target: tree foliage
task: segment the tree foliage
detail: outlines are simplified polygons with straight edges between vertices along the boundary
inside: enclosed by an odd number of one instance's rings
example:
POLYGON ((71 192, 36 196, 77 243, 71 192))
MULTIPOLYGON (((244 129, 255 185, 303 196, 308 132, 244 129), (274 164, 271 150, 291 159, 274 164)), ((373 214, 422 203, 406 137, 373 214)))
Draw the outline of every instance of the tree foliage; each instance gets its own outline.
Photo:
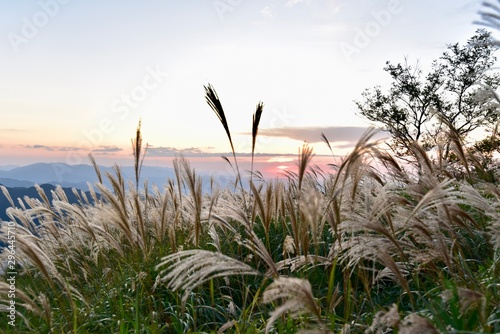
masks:
MULTIPOLYGON (((425 76, 419 64, 414 67, 405 62, 395 65, 388 61, 384 69, 392 78, 390 89, 386 93, 379 85, 362 93, 362 100, 356 102, 360 115, 369 120, 380 124, 393 138, 391 145, 393 150, 401 155, 409 154, 412 143, 418 142, 428 147, 437 146, 438 134, 452 127, 461 140, 466 140, 474 130, 495 124, 499 118, 499 104, 495 97, 495 90, 500 86, 500 75, 492 71, 496 61, 495 52, 497 48, 491 34, 483 29, 479 29, 473 37, 469 39, 465 45, 455 44, 449 45, 440 58, 432 62, 431 69, 425 76)), ((449 155, 450 143, 445 143, 445 156, 449 155)))

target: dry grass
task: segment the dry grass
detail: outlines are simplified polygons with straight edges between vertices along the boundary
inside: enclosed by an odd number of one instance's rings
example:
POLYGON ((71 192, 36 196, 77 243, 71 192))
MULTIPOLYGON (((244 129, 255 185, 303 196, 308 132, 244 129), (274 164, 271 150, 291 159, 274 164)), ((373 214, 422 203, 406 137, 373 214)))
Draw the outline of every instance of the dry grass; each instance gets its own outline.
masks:
POLYGON ((270 313, 271 317, 268 319, 266 327, 266 333, 268 333, 275 321, 284 314, 287 313, 292 317, 297 317, 304 313, 311 313, 319 324, 322 324, 322 317, 319 305, 313 295, 310 282, 302 279, 286 277, 279 277, 272 282, 265 290, 263 295, 262 302, 267 303, 277 302, 284 299, 285 302, 270 313))
MULTIPOLYGON (((136 173, 135 183, 127 184, 119 167, 104 176, 91 158, 100 182, 91 187, 91 199, 77 192, 80 202, 71 205, 60 187, 54 192, 53 201, 38 187, 41 200, 27 198, 15 200, 2 188, 13 207, 8 210, 9 219, 16 224, 17 258, 27 285, 18 286, 19 315, 27 332, 35 323, 46 330, 72 332, 102 330, 101 322, 117 331, 126 330, 123 324, 128 323, 138 332, 146 320, 149 331, 205 331, 223 329, 244 332, 251 329, 269 332, 358 332, 397 329, 402 333, 442 330, 436 316, 450 313, 449 305, 438 309, 433 298, 455 286, 463 307, 457 311, 459 315, 480 312, 471 330, 492 330, 498 327, 498 265, 500 238, 500 193, 498 185, 475 179, 473 167, 464 164, 467 178, 457 178, 446 172, 446 162, 432 160, 418 144, 413 147, 416 165, 408 165, 385 151, 372 139, 376 131, 370 128, 351 152, 329 171, 323 171, 311 165, 315 154, 309 146, 299 149, 296 172, 289 172, 285 181, 249 182, 249 190, 243 187, 238 169, 235 177, 240 183, 240 192, 211 185, 211 192, 204 195, 202 181, 185 158, 179 157, 174 164, 176 179, 168 180, 164 188, 142 189, 138 186, 141 165, 142 139, 139 126, 134 142, 136 173), (120 306, 101 319, 95 314, 108 308, 121 297, 120 306), (112 187, 103 186, 103 176, 108 179, 112 187), (174 313, 177 306, 186 313, 174 313)), ((223 125, 233 148, 227 121, 215 90, 207 86, 207 100, 223 125)), ((253 118, 252 153, 263 107, 260 103, 253 118)), ((8 303, 6 282, 0 282, 1 304, 8 303)), ((451 317, 446 325, 460 331, 459 321, 451 317)), ((458 139, 456 151, 467 159, 458 139)))

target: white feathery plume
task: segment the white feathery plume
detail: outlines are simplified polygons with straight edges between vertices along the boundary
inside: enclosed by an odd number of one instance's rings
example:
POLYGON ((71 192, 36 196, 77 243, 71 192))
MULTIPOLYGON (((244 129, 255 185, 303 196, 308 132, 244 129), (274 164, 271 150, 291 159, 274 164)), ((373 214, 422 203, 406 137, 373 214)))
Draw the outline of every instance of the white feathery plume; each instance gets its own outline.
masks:
POLYGON ((271 312, 271 316, 268 320, 266 327, 266 333, 268 333, 275 321, 283 314, 289 313, 292 318, 305 313, 310 313, 314 315, 319 323, 322 324, 320 307, 318 305, 313 295, 311 285, 308 280, 289 277, 277 277, 266 289, 263 294, 263 303, 270 303, 282 299, 286 301, 283 304, 271 312))
POLYGON ((182 304, 185 305, 190 292, 198 286, 214 278, 235 275, 260 275, 260 273, 248 265, 242 262, 218 252, 214 252, 203 250, 188 250, 175 253, 162 258, 162 262, 155 267, 161 270, 160 275, 164 275, 161 280, 167 283, 167 287, 173 291, 184 290, 185 292, 182 298, 182 304))

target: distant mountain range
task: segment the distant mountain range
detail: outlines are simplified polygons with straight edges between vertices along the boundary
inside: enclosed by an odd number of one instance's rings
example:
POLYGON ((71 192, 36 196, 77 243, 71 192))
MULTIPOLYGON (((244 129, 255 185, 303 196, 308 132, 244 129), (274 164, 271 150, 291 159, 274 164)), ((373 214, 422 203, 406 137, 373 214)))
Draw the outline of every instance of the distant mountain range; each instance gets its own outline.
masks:
MULTIPOLYGON (((26 197, 42 200, 37 190, 33 185, 29 187, 6 187, 15 205, 19 207, 18 199, 23 199, 26 197)), ((6 211, 11 205, 9 201, 2 191, 0 194, 0 220, 6 221, 11 220, 6 213, 6 211)), ((50 202, 53 200, 52 191, 56 190, 56 186, 49 184, 43 184, 39 186, 44 190, 50 202)), ((74 193, 73 194, 72 188, 63 188, 63 189, 70 203, 78 203, 78 199, 74 193)), ((92 202, 92 198, 90 192, 86 191, 87 198, 92 202)))
MULTIPOLYGON (((5 170, 0 169, 0 184, 10 187, 28 187, 37 184, 47 184, 60 185, 63 187, 82 189, 86 190, 88 187, 87 182, 94 183, 98 181, 97 176, 92 166, 83 164, 77 165, 70 165, 62 163, 37 163, 25 166, 12 168, 5 170)), ((148 179, 148 183, 160 186, 164 184, 168 178, 174 177, 174 172, 172 168, 160 167, 143 166, 141 172, 141 180, 148 179)), ((121 167, 122 174, 126 180, 135 180, 134 167, 131 166, 121 167)), ((114 175, 113 167, 100 167, 104 183, 108 185, 105 175, 106 171, 114 175)))
MULTIPOLYGON (((50 197, 48 199, 52 201, 51 192, 58 184, 62 187, 71 203, 75 203, 77 199, 73 193, 72 188, 85 191, 88 191, 88 183, 94 184, 98 182, 98 178, 92 165, 70 165, 62 163, 38 163, 25 166, 19 167, 6 166, 0 168, 0 184, 6 187, 15 203, 26 196, 33 198, 40 198, 34 186, 36 184, 40 185, 50 197)), ((147 178, 149 186, 156 185, 161 189, 167 183, 167 179, 173 179, 175 175, 173 168, 145 166, 143 166, 141 172, 140 186, 142 186, 147 178)), ((0 190, 0 220, 9 220, 4 211, 11 205, 4 195, 0 190)), ((131 181, 135 184, 135 178, 134 167, 130 166, 121 167, 122 174, 126 182, 131 181)), ((103 178, 103 182, 106 186, 111 187, 106 177, 106 171, 115 176, 113 168, 100 166, 100 170, 103 178)), ((209 174, 201 175, 203 182, 203 191, 209 191, 209 174)))
MULTIPOLYGON (((47 195, 50 201, 52 201, 51 191, 55 189, 58 184, 62 187, 70 203, 77 203, 77 198, 71 189, 74 188, 81 190, 86 191, 89 199, 91 195, 87 192, 88 188, 88 183, 94 184, 98 182, 98 178, 93 167, 89 165, 70 165, 62 163, 38 163, 20 167, 15 167, 9 166, 4 168, 0 168, 0 184, 6 187, 16 205, 19 199, 26 197, 41 199, 34 185, 36 184, 40 185, 47 195)), ((141 180, 148 179, 148 183, 160 186, 165 183, 167 178, 172 177, 174 173, 172 168, 166 168, 143 166, 141 173, 141 180)), ((10 220, 6 214, 7 208, 11 206, 9 201, 1 191, 0 194, 0 220, 10 220)), ((134 167, 123 167, 121 170, 126 181, 135 180, 134 167)), ((108 172, 114 175, 114 170, 110 167, 100 167, 104 183, 109 187, 109 183, 105 175, 108 172)))

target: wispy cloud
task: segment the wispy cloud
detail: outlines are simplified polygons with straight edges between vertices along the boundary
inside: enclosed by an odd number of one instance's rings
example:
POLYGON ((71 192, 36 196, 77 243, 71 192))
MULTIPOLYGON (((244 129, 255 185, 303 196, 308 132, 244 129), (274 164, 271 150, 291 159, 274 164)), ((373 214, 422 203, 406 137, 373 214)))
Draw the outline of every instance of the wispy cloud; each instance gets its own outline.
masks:
POLYGON ((274 19, 275 15, 273 9, 269 6, 265 6, 260 12, 261 16, 267 19, 274 19))
MULTIPOLYGON (((188 157, 214 157, 229 156, 233 154, 230 152, 210 152, 206 151, 214 148, 210 147, 205 148, 194 147, 186 148, 164 147, 160 146, 160 147, 149 146, 147 153, 148 156, 155 157, 175 157, 181 155, 188 157)), ((266 157, 283 156, 287 156, 287 154, 275 153, 256 153, 254 157, 266 157)), ((251 157, 251 153, 240 153, 236 152, 239 157, 251 157)))
MULTIPOLYGON (((32 145, 22 145, 23 148, 27 149, 40 150, 44 150, 54 152, 66 152, 75 151, 88 150, 81 147, 65 146, 52 146, 37 144, 32 145)), ((122 151, 122 149, 116 146, 100 146, 91 150, 91 151, 97 153, 112 153, 122 151)))
MULTIPOLYGON (((333 16, 337 16, 342 11, 343 7, 351 3, 347 0, 323 0, 319 1, 309 0, 289 0, 284 6, 288 8, 292 8, 296 5, 303 3, 307 5, 312 11, 312 17, 323 22, 328 19, 330 23, 333 16)), ((334 24, 339 24, 340 20, 335 20, 334 24)))
POLYGON ((110 153, 119 152, 124 150, 116 146, 99 146, 99 148, 91 150, 94 152, 103 153, 110 153))
POLYGON ((307 1, 308 0, 288 0, 286 4, 284 5, 287 7, 292 7, 299 3, 307 1))
POLYGON ((82 149, 78 147, 57 146, 51 146, 36 144, 32 145, 23 145, 21 146, 27 149, 39 150, 54 151, 74 151, 82 149))
POLYGON ((212 154, 208 152, 204 152, 201 148, 194 147, 186 148, 181 149, 173 147, 168 147, 158 146, 160 147, 149 146, 147 154, 151 156, 160 157, 172 157, 180 155, 189 156, 197 155, 195 156, 210 154, 212 154))
MULTIPOLYGON (((287 127, 268 129, 259 129, 259 136, 278 137, 282 137, 312 143, 321 142, 321 133, 325 134, 330 142, 340 142, 345 144, 343 146, 348 147, 354 145, 361 137, 368 128, 364 127, 347 126, 343 127, 339 126, 328 126, 324 127, 287 127)), ((387 136, 382 132, 376 137, 379 139, 385 138, 387 136)))
POLYGON ((338 3, 338 1, 336 0, 330 0, 330 1, 327 6, 327 14, 330 15, 335 15, 337 14, 341 11, 342 7, 348 2, 342 3, 338 3))

